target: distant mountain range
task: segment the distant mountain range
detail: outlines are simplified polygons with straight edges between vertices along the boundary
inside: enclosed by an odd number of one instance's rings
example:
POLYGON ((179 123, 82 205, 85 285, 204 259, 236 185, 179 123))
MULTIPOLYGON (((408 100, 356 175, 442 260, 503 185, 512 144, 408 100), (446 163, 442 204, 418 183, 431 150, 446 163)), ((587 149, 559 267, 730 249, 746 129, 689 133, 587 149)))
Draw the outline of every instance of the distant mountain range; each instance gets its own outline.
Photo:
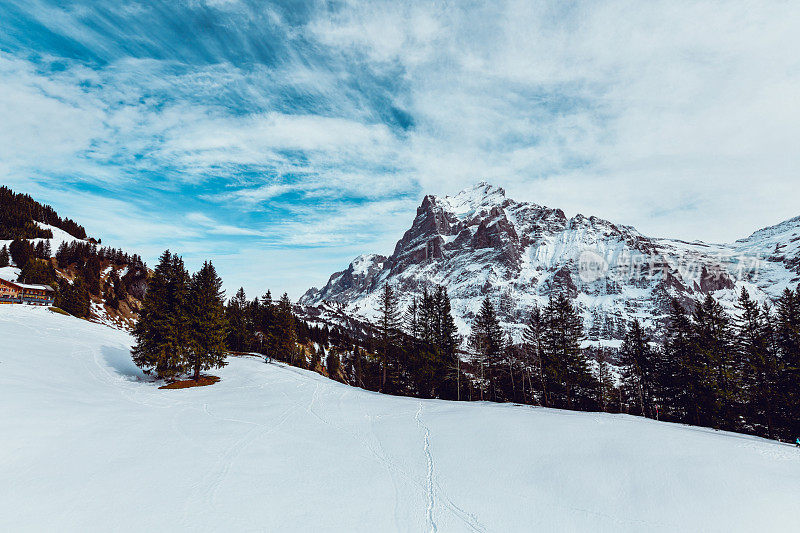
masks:
POLYGON ((380 290, 386 282, 398 288, 404 304, 427 288, 441 283, 448 289, 463 334, 486 294, 495 302, 505 326, 517 337, 532 306, 544 304, 553 290, 567 290, 582 311, 590 340, 619 340, 628 321, 636 317, 651 325, 664 319, 671 296, 688 305, 710 293, 730 309, 742 287, 763 302, 800 282, 800 217, 757 231, 748 237, 729 244, 714 244, 644 236, 633 227, 579 214, 568 219, 562 210, 507 198, 503 189, 482 182, 451 197, 425 196, 412 223, 389 257, 373 254, 359 255, 347 268, 332 275, 325 287, 309 289, 298 302, 316 315, 350 315, 368 320, 374 315, 380 290))

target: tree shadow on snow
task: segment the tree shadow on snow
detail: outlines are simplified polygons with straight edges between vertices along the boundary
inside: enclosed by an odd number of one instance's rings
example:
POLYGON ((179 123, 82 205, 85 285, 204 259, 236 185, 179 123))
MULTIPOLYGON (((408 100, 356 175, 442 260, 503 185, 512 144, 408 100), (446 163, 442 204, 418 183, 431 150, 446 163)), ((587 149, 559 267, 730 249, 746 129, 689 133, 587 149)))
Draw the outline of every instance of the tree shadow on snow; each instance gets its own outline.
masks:
POLYGON ((130 350, 127 349, 103 346, 101 352, 107 365, 111 368, 118 374, 131 381, 156 381, 152 376, 148 376, 139 368, 134 363, 131 356, 130 350))

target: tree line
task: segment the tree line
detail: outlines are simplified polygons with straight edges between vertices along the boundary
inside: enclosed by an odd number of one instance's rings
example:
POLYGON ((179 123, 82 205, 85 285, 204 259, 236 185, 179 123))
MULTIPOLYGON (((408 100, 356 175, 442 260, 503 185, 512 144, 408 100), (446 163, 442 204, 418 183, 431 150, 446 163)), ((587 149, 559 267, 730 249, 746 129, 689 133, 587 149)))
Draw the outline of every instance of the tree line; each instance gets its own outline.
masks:
POLYGON ((753 434, 767 437, 793 440, 800 435, 800 287, 794 291, 786 290, 774 304, 757 304, 743 288, 736 304, 736 313, 732 316, 711 295, 687 308, 676 300, 670 301, 670 312, 661 331, 647 330, 637 319, 630 322, 619 350, 600 347, 582 347, 584 339, 582 319, 565 293, 554 294, 542 309, 534 308, 528 318, 521 345, 505 340, 492 303, 487 297, 473 323, 470 343, 474 357, 473 378, 482 399, 508 401, 569 409, 623 412, 652 418, 753 434))
POLYGON ((42 228, 33 221, 38 221, 61 229, 73 236, 80 239, 86 239, 85 229, 74 221, 68 218, 61 218, 51 206, 41 204, 28 195, 15 193, 9 188, 5 186, 0 186, 0 240, 25 239, 52 239, 53 235, 51 230, 42 228))
POLYGON ((622 383, 624 401, 631 412, 649 417, 760 435, 770 438, 794 439, 800 436, 800 287, 794 291, 786 290, 774 305, 756 303, 743 288, 736 304, 737 311, 733 317, 710 295, 689 311, 673 300, 661 343, 652 343, 652 335, 636 321, 631 325, 620 351, 620 365, 623 370, 622 383))
POLYGON ((521 338, 516 341, 502 327, 494 303, 486 296, 472 320, 468 338, 460 338, 445 287, 426 289, 401 309, 400 294, 387 283, 380 292, 376 320, 357 328, 301 321, 286 294, 274 301, 270 292, 249 301, 242 288, 226 303, 218 277, 209 262, 194 277, 187 273, 180 258, 165 252, 153 277, 136 330, 135 361, 164 378, 223 364, 226 351, 264 354, 265 358, 321 372, 345 383, 384 393, 429 398, 509 402, 577 410, 617 412, 785 439, 800 436, 800 289, 785 292, 773 306, 755 303, 743 289, 733 317, 711 296, 686 307, 674 299, 661 331, 648 330, 636 319, 629 324, 620 348, 587 345, 581 314, 566 292, 556 291, 543 306, 529 311, 521 338))

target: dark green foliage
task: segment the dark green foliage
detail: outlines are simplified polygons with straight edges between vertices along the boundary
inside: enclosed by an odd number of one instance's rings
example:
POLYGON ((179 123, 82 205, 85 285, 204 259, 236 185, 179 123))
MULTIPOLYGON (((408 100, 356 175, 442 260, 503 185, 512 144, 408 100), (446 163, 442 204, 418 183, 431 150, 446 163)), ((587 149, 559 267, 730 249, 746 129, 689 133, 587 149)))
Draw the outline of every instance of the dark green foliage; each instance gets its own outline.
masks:
POLYGON ((655 352, 653 399, 660 408, 661 418, 778 438, 795 439, 800 433, 800 350, 800 292, 787 290, 778 300, 775 311, 767 305, 758 305, 744 289, 738 298, 736 319, 732 320, 710 295, 689 315, 678 302, 673 301, 665 332, 662 350, 655 352))
POLYGON ((297 346, 297 335, 294 315, 292 309, 292 305, 289 299, 288 294, 284 293, 275 307, 274 313, 275 319, 274 341, 275 355, 280 360, 299 366, 305 366, 298 364, 301 356, 297 346))
POLYGON ((3 245, 0 249, 0 267, 4 267, 9 266, 10 261, 10 257, 7 246, 3 245))
POLYGON ((597 400, 601 411, 608 412, 617 412, 621 406, 620 390, 616 386, 610 370, 610 366, 612 362, 607 350, 601 347, 590 352, 597 365, 597 379, 598 387, 597 400))
POLYGON ((760 307, 757 302, 753 301, 746 290, 743 288, 737 304, 740 314, 736 326, 737 347, 742 361, 740 391, 741 391, 744 415, 761 433, 765 432, 767 437, 772 438, 774 434, 774 427, 778 398, 777 394, 779 369, 775 339, 774 322, 769 307, 760 307))
POLYGON ((77 276, 71 284, 63 279, 55 298, 55 306, 77 317, 84 318, 88 317, 90 313, 90 295, 81 276, 77 276))
POLYGON ((585 329, 577 309, 566 293, 552 294, 545 308, 535 308, 528 318, 521 345, 515 345, 509 334, 503 330, 491 299, 485 298, 474 321, 469 343, 474 357, 461 360, 459 341, 447 293, 442 286, 411 299, 401 318, 398 293, 388 285, 382 289, 379 316, 375 325, 316 325, 297 320, 287 295, 274 303, 269 293, 249 303, 241 289, 225 308, 231 326, 228 338, 246 351, 255 351, 296 366, 317 369, 324 364, 332 378, 371 390, 411 396, 456 399, 507 401, 573 409, 624 412, 666 420, 709 426, 792 440, 800 435, 800 290, 786 291, 772 308, 753 302, 745 292, 741 293, 735 320, 711 297, 687 306, 672 300, 663 330, 648 331, 637 320, 627 325, 622 321, 593 322, 600 337, 618 329, 625 341, 618 352, 604 347, 582 348, 585 329), (618 388, 611 371, 612 364, 622 370, 622 382, 618 388))
POLYGON ((190 277, 181 258, 166 251, 162 254, 149 284, 140 315, 133 332, 136 342, 132 351, 135 364, 147 372, 154 372, 159 378, 172 379, 190 372, 195 380, 199 380, 201 371, 224 366, 227 353, 226 339, 227 333, 227 324, 221 280, 211 262, 205 262, 200 270, 190 277))
POLYGON ((340 361, 338 355, 332 351, 328 353, 326 360, 326 367, 328 374, 331 378, 336 379, 339 371, 340 365, 340 361))
POLYGON ((84 228, 68 218, 64 219, 60 218, 52 207, 38 203, 28 195, 16 194, 5 186, 0 186, 0 240, 23 239, 32 239, 37 238, 52 239, 52 230, 40 228, 34 221, 41 222, 59 228, 80 239, 86 239, 86 234, 84 228))
POLYGON ((582 321, 571 301, 563 291, 551 297, 543 312, 542 357, 546 363, 544 374, 547 381, 548 404, 552 406, 572 408, 581 406, 586 407, 592 406, 596 396, 596 383, 588 367, 588 359, 580 344, 584 338, 582 321))
POLYGON ((546 407, 549 406, 547 383, 551 378, 545 374, 553 367, 547 358, 547 353, 543 348, 545 325, 545 319, 539 307, 535 306, 527 320, 523 335, 524 353, 524 376, 527 376, 528 384, 528 392, 527 397, 523 392, 523 401, 535 402, 546 407))
POLYGON ((55 285, 56 279, 56 274, 55 270, 50 262, 38 259, 30 258, 21 271, 19 277, 19 281, 30 284, 38 284, 55 285))
POLYGON ((387 391, 387 374, 392 373, 390 384, 398 382, 399 363, 398 358, 399 347, 398 339, 400 331, 400 316, 397 299, 393 289, 389 284, 385 284, 381 293, 378 306, 378 313, 379 317, 377 328, 380 345, 379 353, 382 370, 381 391, 387 391))
POLYGON ((187 310, 189 286, 189 275, 184 266, 182 259, 165 251, 162 255, 150 281, 148 290, 143 302, 142 310, 133 332, 136 342, 132 351, 134 362, 147 372, 154 371, 159 378, 173 378, 185 372, 189 363, 190 331, 188 326, 189 316, 187 310))
POLYGON ((459 341, 448 295, 444 287, 438 286, 431 292, 425 289, 420 299, 413 298, 403 316, 402 327, 394 330, 400 344, 395 348, 393 361, 395 370, 391 374, 393 391, 402 394, 455 399, 461 399, 461 384, 465 379, 461 370, 460 359, 457 353, 459 341))
POLYGON ((654 351, 651 345, 651 338, 644 330, 639 321, 635 319, 630 325, 620 350, 620 365, 622 369, 622 380, 623 390, 629 403, 635 406, 634 412, 643 416, 655 418, 653 403, 656 368, 656 359, 654 351))
POLYGON ((240 288, 232 299, 228 303, 226 311, 226 315, 230 326, 228 338, 227 342, 230 349, 237 352, 244 352, 249 350, 248 334, 252 329, 251 320, 252 316, 249 312, 249 306, 244 289, 240 288))
POLYGON ((794 292, 787 289, 777 303, 777 310, 775 324, 775 338, 779 359, 780 372, 778 377, 779 411, 783 435, 789 438, 800 436, 800 285, 794 292))
MULTIPOLYGON (((309 369, 315 371, 321 366, 322 362, 321 354, 312 345, 308 366, 309 369)), ((324 351, 324 347, 322 350, 324 351)))
POLYGON ((480 310, 473 323, 471 336, 469 340, 476 356, 476 360, 479 370, 478 379, 481 399, 500 399, 497 380, 498 367, 500 366, 502 353, 504 346, 504 337, 493 304, 487 296, 483 301, 480 310))
POLYGON ((687 421, 697 424, 700 416, 698 406, 699 392, 702 386, 701 375, 702 368, 694 353, 694 332, 692 322, 686 310, 678 301, 673 299, 670 304, 670 310, 664 334, 663 348, 661 354, 661 362, 657 384, 659 390, 658 395, 663 418, 670 420, 687 421))
POLYGON ((29 241, 23 240, 13 240, 9 246, 9 253, 11 258, 16 265, 21 268, 25 266, 30 259, 36 258, 36 252, 34 246, 29 241))
POLYGON ((224 293, 221 280, 211 262, 205 262, 201 269, 191 278, 188 296, 190 336, 190 346, 189 363, 193 371, 194 380, 199 380, 201 370, 225 366, 227 323, 225 314, 224 293))

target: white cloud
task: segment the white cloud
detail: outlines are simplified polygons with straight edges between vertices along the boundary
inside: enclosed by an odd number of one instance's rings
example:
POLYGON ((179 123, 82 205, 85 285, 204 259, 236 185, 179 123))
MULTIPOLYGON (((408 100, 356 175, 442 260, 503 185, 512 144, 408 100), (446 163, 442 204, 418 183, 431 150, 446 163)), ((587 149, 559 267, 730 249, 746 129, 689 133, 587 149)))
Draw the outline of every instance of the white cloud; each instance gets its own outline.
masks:
MULTIPOLYGON (((799 214, 800 106, 795 95, 800 94, 800 3, 766 2, 754 9, 750 2, 534 2, 515 0, 466 4, 353 0, 334 5, 311 3, 296 11, 239 1, 164 4, 164 15, 192 24, 191 9, 215 9, 217 27, 190 27, 196 38, 188 42, 149 4, 96 10, 92 3, 64 9, 47 2, 15 2, 15 8, 80 50, 91 50, 97 60, 60 58, 41 41, 26 45, 9 33, 0 56, 0 166, 4 183, 61 200, 69 215, 122 244, 156 249, 172 241, 196 255, 230 254, 229 275, 240 281, 245 274, 240 246, 324 246, 314 258, 330 256, 329 267, 318 267, 302 285, 324 283, 320 273, 338 269, 339 250, 387 252, 414 216, 414 205, 426 193, 451 194, 482 178, 504 186, 513 197, 631 224, 649 234, 722 241, 742 237, 757 228, 799 214), (163 201, 185 193, 199 201, 176 213, 160 213, 163 201), (291 219, 258 217, 265 206, 285 208, 291 219), (97 17, 130 22, 98 32, 97 17), (73 182, 84 192, 66 194, 73 182), (117 195, 110 204, 101 195, 117 195)), ((291 283, 301 284, 296 264, 291 283)), ((310 259, 298 250, 296 261, 310 259)))

